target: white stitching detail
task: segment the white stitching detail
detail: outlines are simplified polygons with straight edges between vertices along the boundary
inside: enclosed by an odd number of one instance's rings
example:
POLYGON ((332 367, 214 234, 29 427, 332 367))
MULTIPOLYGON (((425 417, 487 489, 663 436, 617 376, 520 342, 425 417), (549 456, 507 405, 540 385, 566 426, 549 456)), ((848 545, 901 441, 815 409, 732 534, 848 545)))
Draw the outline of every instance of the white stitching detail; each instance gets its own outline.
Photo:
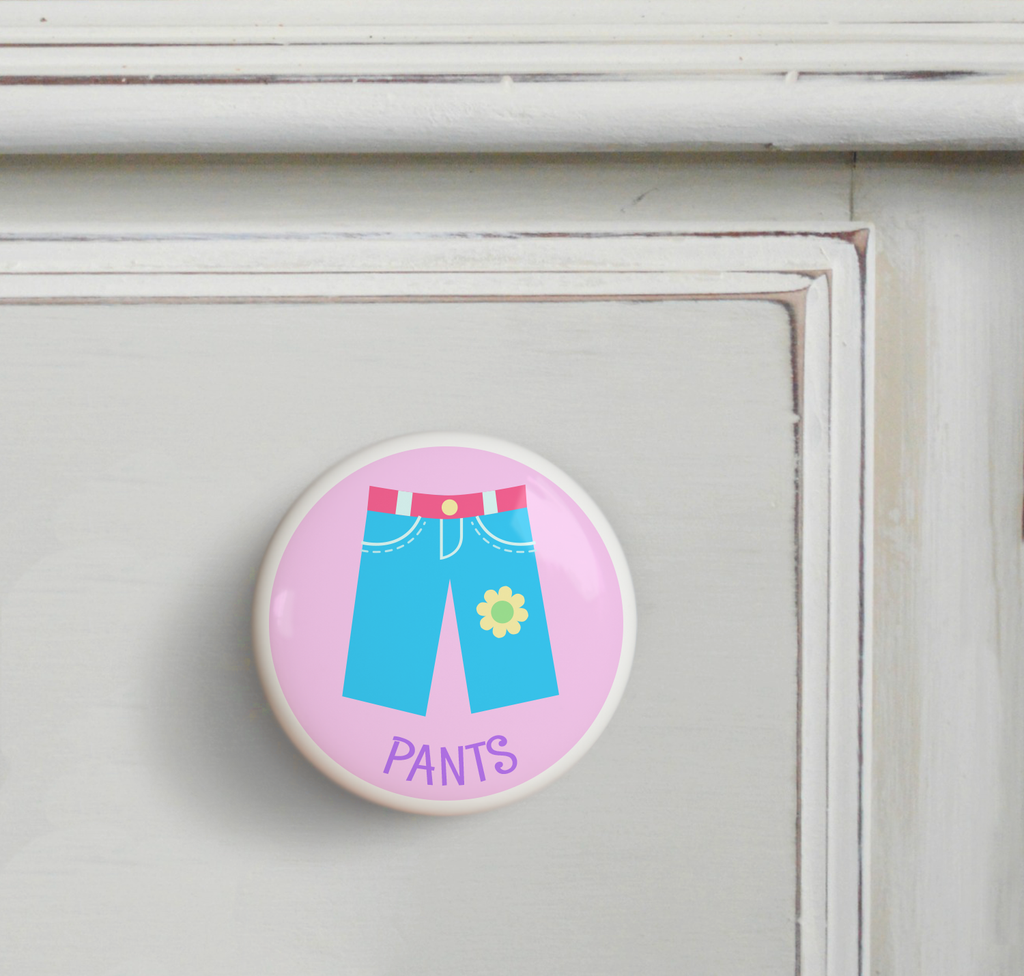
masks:
MULTIPOLYGON (((474 530, 480 539, 485 545, 489 545, 494 548, 502 552, 502 547, 498 546, 484 538, 477 528, 473 526, 474 530)), ((532 554, 536 551, 534 549, 514 550, 504 549, 505 552, 513 552, 520 554, 528 553, 532 554)))
POLYGON ((400 536, 394 539, 381 542, 373 542, 363 539, 363 545, 386 545, 398 542, 407 537, 422 521, 422 517, 417 517, 416 521, 413 524, 407 531, 400 536))
POLYGON ((444 540, 444 524, 445 520, 439 520, 439 559, 444 560, 453 556, 460 550, 464 539, 464 519, 459 518, 459 542, 455 549, 450 553, 446 555, 443 550, 444 540))
MULTIPOLYGON (((513 545, 517 544, 517 543, 511 540, 502 539, 490 532, 482 522, 479 517, 475 517, 475 521, 486 534, 496 541, 506 544, 513 545)), ((518 543, 518 544, 529 545, 533 545, 533 539, 518 543)))
MULTIPOLYGON (((423 530, 426 524, 421 524, 419 528, 416 532, 414 536, 405 543, 395 548, 399 549, 404 548, 405 546, 413 543, 423 530)), ((395 551, 391 549, 385 550, 369 550, 364 548, 361 553, 368 554, 380 554, 383 552, 390 552, 395 551)), ((413 528, 416 528, 416 523, 414 523, 413 528)), ((421 518, 416 521, 421 522, 422 520, 421 518)), ((405 538, 405 536, 401 536, 403 537, 398 538, 405 538)), ((364 540, 364 545, 367 544, 364 540)))

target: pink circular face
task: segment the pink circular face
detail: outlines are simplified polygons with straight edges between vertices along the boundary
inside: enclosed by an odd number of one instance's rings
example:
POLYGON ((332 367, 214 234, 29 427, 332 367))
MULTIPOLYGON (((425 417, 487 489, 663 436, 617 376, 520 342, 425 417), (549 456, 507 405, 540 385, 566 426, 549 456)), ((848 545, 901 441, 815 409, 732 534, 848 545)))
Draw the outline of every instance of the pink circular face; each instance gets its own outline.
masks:
POLYGON ((275 713, 299 749, 329 777, 369 800, 412 812, 447 814, 489 809, 533 792, 565 771, 597 738, 620 699, 632 660, 636 608, 625 558, 611 528, 584 491, 548 462, 513 444, 467 434, 411 435, 374 446, 328 472, 302 496, 280 526, 261 566, 254 609, 254 637, 260 673, 275 713))

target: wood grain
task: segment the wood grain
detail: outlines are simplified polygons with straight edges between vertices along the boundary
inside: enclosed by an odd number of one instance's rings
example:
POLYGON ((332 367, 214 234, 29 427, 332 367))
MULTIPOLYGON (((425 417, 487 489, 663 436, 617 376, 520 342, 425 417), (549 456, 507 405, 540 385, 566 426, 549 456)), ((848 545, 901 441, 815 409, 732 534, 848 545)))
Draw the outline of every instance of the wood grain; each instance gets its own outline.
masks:
POLYGON ((1020 520, 1024 431, 1024 333, 1021 328, 1024 173, 1018 158, 858 159, 854 197, 857 216, 874 221, 879 233, 876 648, 875 665, 875 971, 879 973, 964 974, 1017 974, 1024 966, 1024 690, 1020 520))

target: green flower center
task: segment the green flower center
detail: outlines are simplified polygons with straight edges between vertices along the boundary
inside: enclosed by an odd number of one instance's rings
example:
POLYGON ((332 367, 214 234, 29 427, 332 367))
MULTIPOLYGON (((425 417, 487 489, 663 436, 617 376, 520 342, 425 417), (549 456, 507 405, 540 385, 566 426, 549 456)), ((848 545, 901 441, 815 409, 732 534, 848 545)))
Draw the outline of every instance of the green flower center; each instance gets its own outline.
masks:
POLYGON ((491 608, 491 617, 496 623, 503 624, 507 623, 512 620, 514 613, 514 608, 512 604, 506 601, 496 601, 491 608))

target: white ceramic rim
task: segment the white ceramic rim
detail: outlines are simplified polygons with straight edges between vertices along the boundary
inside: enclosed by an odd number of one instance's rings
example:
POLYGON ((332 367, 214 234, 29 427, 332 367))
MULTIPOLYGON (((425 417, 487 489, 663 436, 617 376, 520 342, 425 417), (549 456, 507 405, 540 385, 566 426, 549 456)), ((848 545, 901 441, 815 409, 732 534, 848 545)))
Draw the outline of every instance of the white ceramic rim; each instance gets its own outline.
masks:
POLYGON ((261 564, 257 577, 253 608, 253 643, 258 672, 270 705, 282 728, 305 758, 330 779, 363 799, 404 812, 437 815, 467 814, 498 808, 537 792, 564 774, 589 750, 606 727, 619 704, 631 671, 636 639, 636 606, 633 584, 624 552, 610 524, 593 500, 575 481, 547 460, 521 446, 487 436, 463 433, 433 432, 402 436, 379 442, 348 457, 318 478, 295 502, 276 529, 261 564), (374 785, 357 776, 335 761, 314 741, 299 722, 286 699, 274 668, 269 629, 270 606, 273 585, 281 559, 296 529, 316 503, 338 483, 368 464, 397 453, 426 447, 460 447, 488 451, 528 465, 567 493, 592 523, 609 553, 618 581, 622 602, 623 638, 618 667, 605 701, 593 722, 571 749, 553 764, 528 781, 489 796, 457 800, 438 800, 408 797, 374 785))

